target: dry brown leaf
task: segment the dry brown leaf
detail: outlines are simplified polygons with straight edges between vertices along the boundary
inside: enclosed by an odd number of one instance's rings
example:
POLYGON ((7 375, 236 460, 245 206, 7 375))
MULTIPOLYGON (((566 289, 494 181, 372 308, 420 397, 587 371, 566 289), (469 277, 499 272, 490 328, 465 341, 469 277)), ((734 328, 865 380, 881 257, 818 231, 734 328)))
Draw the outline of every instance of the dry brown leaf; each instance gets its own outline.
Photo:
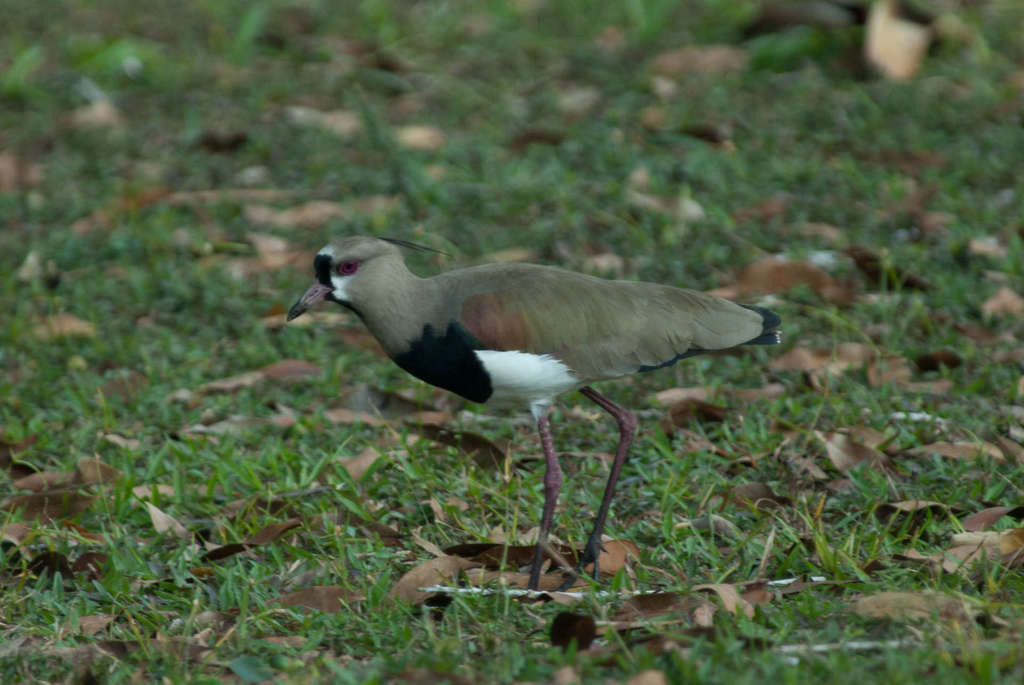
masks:
POLYGON ((90 104, 79 107, 73 110, 70 115, 71 124, 77 128, 110 127, 119 127, 123 125, 123 121, 120 112, 109 100, 101 99, 95 101, 90 104))
POLYGON ((125 437, 115 433, 110 433, 100 432, 98 435, 99 438, 124 449, 136 451, 141 448, 141 443, 139 440, 125 437))
POLYGON ((748 221, 757 221, 766 222, 783 215, 791 202, 791 198, 786 195, 775 195, 767 198, 755 205, 738 209, 732 213, 732 219, 738 224, 744 223, 748 221))
POLYGON ((787 391, 786 385, 780 383, 775 382, 756 388, 722 388, 728 397, 734 398, 743 403, 749 403, 764 399, 773 399, 784 396, 787 391))
POLYGON ((968 250, 970 254, 995 258, 1004 258, 1007 254, 1007 248, 1001 244, 997 236, 982 236, 980 237, 971 238, 968 244, 968 250))
POLYGON ((879 594, 860 598, 853 604, 853 610, 859 615, 870 618, 886 618, 900 620, 928 620, 937 617, 941 620, 969 624, 973 623, 976 611, 963 599, 935 592, 884 592, 879 594))
POLYGON ((576 119, 588 113, 601 101, 602 91, 594 86, 580 86, 568 85, 557 90, 557 105, 561 112, 571 119, 576 119))
POLYGON ((672 435, 676 429, 688 427, 693 422, 723 422, 726 417, 726 409, 710 403, 692 399, 684 399, 677 402, 669 408, 659 424, 666 435, 672 435))
POLYGON ((992 316, 1000 314, 1005 314, 1013 316, 1020 316, 1024 315, 1024 298, 1009 288, 1004 286, 983 303, 982 308, 983 313, 987 316, 992 316))
POLYGON ((70 518, 86 510, 96 498, 76 491, 72 489, 48 490, 44 492, 10 497, 0 507, 0 511, 14 512, 18 510, 23 510, 22 518, 26 520, 37 519, 44 523, 57 519, 70 518))
POLYGON ((864 55, 867 62, 888 78, 896 80, 907 80, 916 75, 924 61, 933 33, 931 27, 900 16, 899 6, 896 0, 880 0, 871 4, 865 29, 864 55))
POLYGON ((713 398, 716 393, 716 389, 703 387, 691 387, 689 388, 672 388, 657 392, 655 398, 659 405, 664 406, 669 406, 685 400, 707 401, 713 398))
POLYGON ((870 385, 874 388, 889 384, 904 385, 910 381, 911 371, 909 360, 901 356, 889 356, 887 357, 876 357, 869 360, 867 364, 866 374, 870 385))
POLYGON ((734 585, 725 583, 717 583, 713 584, 706 584, 696 585, 691 588, 692 591, 713 591, 721 599, 723 608, 729 613, 735 615, 740 611, 748 618, 754 618, 754 607, 748 602, 741 597, 734 585))
POLYGON ((959 355, 949 350, 941 349, 933 352, 923 354, 918 356, 915 360, 915 364, 919 370, 924 372, 931 371, 936 371, 944 366, 952 369, 961 365, 963 361, 959 355))
POLYGON ((792 370, 810 372, 821 372, 831 375, 837 375, 848 369, 862 366, 877 355, 877 350, 874 346, 862 343, 840 343, 834 348, 811 348, 797 347, 771 361, 769 365, 772 369, 785 371, 792 370))
POLYGON ((74 473, 66 471, 40 471, 15 480, 12 484, 14 489, 38 492, 60 488, 73 484, 74 480, 74 473))
POLYGON ((363 127, 362 119, 357 112, 346 110, 322 111, 302 106, 288 106, 285 111, 287 118, 293 123, 300 125, 318 126, 327 130, 344 139, 350 138, 362 131, 363 127))
POLYGON ((63 313, 49 316, 33 327, 33 336, 42 341, 47 341, 62 337, 95 337, 96 332, 95 325, 91 322, 83 320, 71 314, 63 313))
POLYGON ((32 529, 27 523, 18 521, 4 524, 0 528, 0 540, 7 541, 19 545, 25 540, 32 531, 32 529))
POLYGON ((799 232, 806 237, 814 237, 821 238, 828 242, 835 244, 841 244, 844 240, 844 233, 837 227, 830 224, 815 222, 805 222, 799 227, 799 232))
POLYGON ((648 669, 635 674, 626 681, 625 685, 668 685, 668 680, 662 671, 654 669, 648 669))
POLYGON ((851 245, 845 249, 846 254, 851 257, 858 268, 865 276, 868 287, 875 288, 882 286, 890 289, 897 288, 919 290, 923 291, 932 289, 931 283, 892 264, 886 264, 883 258, 868 248, 860 245, 851 245))
POLYGON ((998 520, 1007 515, 1011 516, 1019 520, 1024 519, 1024 506, 1008 507, 1010 506, 998 506, 987 508, 969 516, 962 520, 961 524, 966 531, 971 532, 985 531, 993 526, 998 520))
POLYGON ((562 611, 553 619, 549 636, 552 645, 567 650, 574 641, 577 650, 584 651, 589 648, 596 636, 596 624, 592 616, 571 613, 562 611))
POLYGON ((43 179, 42 165, 28 161, 23 157, 12 152, 0 151, 0 192, 20 191, 40 184, 43 179))
POLYGON ((815 430, 814 435, 825 444, 827 455, 837 470, 844 474, 861 463, 867 463, 871 468, 880 469, 892 468, 888 458, 884 453, 856 441, 845 433, 833 432, 825 432, 815 430))
POLYGON ((363 597, 355 591, 341 586, 313 586, 299 591, 280 596, 272 601, 285 606, 309 608, 326 613, 336 613, 342 610, 344 604, 362 601, 363 597))
POLYGON ((100 386, 100 390, 106 398, 119 398, 123 400, 130 400, 137 396, 148 384, 148 378, 143 374, 129 368, 118 369, 115 376, 100 386))
POLYGON ((907 450, 911 454, 917 456, 925 456, 938 455, 944 457, 957 459, 966 458, 972 458, 984 455, 998 462, 1005 462, 1002 451, 997 446, 985 441, 976 442, 938 442, 920 446, 907 450))
POLYGON ((286 533, 294 529, 303 525, 301 519, 297 518, 293 518, 288 520, 268 525, 263 528, 251 536, 246 540, 246 544, 251 545, 261 545, 268 544, 278 539, 286 533))
POLYGON ((357 456, 347 459, 339 460, 340 465, 347 471, 354 480, 358 481, 363 475, 378 459, 387 458, 387 454, 382 452, 376 447, 372 446, 368 446, 360 452, 357 456))
POLYGON ((345 206, 335 202, 327 201, 312 201, 288 209, 280 210, 264 205, 245 205, 244 212, 246 220, 254 223, 283 228, 299 228, 308 229, 319 228, 332 219, 348 217, 350 213, 345 206))
POLYGON ((777 496, 768 485, 758 482, 749 482, 737 485, 730 489, 724 500, 724 504, 734 503, 739 505, 746 506, 758 511, 769 512, 791 504, 790 498, 777 496))
POLYGON ((462 571, 481 566, 477 563, 457 556, 444 556, 439 558, 435 558, 422 563, 405 573, 392 588, 389 594, 393 598, 418 604, 430 597, 431 593, 421 591, 420 588, 451 582, 462 571))
POLYGON ((153 484, 151 485, 141 485, 135 486, 132 490, 134 496, 139 499, 153 498, 154 489, 159 496, 169 498, 173 498, 175 494, 175 488, 167 484, 153 484))
POLYGON ((76 633, 85 636, 93 636, 105 629, 111 623, 116 619, 116 615, 110 614, 97 614, 93 615, 79 616, 74 626, 70 621, 65 623, 62 628, 62 632, 69 633, 76 633))
POLYGON ((713 294, 729 298, 738 298, 761 293, 783 293, 802 285, 806 286, 826 299, 841 306, 853 302, 854 294, 850 288, 838 282, 822 269, 806 262, 794 261, 774 257, 770 257, 746 266, 740 273, 736 282, 732 285, 710 291, 713 294))
POLYGON ((118 479, 123 475, 119 470, 102 462, 99 458, 87 458, 80 459, 76 465, 75 479, 77 483, 86 484, 90 484, 110 482, 118 479))
POLYGON ((397 141, 403 146, 414 149, 432 151, 437 150, 444 146, 446 139, 445 134, 438 127, 422 125, 411 125, 398 128, 395 133, 397 141))
POLYGON ((191 537, 191 533, 178 521, 158 508, 150 502, 146 500, 145 504, 153 525, 157 533, 163 533, 169 531, 177 537, 187 539, 191 537))
MULTIPOLYGON (((472 585, 479 586, 495 583, 504 586, 524 589, 528 586, 530 574, 526 572, 491 570, 483 568, 470 568, 465 571, 466 580, 472 585)), ((562 573, 550 573, 541 575, 538 584, 539 591, 546 592, 553 592, 562 585, 564 578, 562 573)), ((565 593, 556 593, 560 595, 565 593)))
POLYGON ((1024 446, 1006 437, 997 435, 994 438, 995 443, 999 448, 1008 462, 1024 465, 1024 446))
POLYGON ((747 67, 748 57, 746 51, 731 45, 701 45, 699 46, 688 46, 662 53, 653 58, 651 62, 652 69, 657 73, 669 76, 678 76, 691 73, 699 73, 712 75, 743 70, 747 67))
MULTIPOLYGON (((598 561, 599 575, 613 576, 625 566, 628 558, 639 559, 640 553, 639 547, 629 540, 602 540, 598 561)), ((588 565, 584 570, 588 572, 592 570, 592 565, 588 565)))

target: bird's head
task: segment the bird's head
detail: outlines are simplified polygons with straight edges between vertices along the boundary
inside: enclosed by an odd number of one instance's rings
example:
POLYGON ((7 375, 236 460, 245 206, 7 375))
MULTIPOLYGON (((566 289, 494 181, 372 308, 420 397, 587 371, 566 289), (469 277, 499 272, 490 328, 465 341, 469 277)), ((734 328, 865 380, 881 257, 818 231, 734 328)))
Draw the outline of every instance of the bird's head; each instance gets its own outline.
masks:
POLYGON ((288 312, 287 320, 293 320, 315 305, 325 300, 336 302, 358 313, 359 294, 371 293, 396 275, 405 271, 404 262, 398 246, 435 251, 406 241, 385 238, 356 236, 342 238, 327 245, 318 252, 314 260, 315 281, 288 312))

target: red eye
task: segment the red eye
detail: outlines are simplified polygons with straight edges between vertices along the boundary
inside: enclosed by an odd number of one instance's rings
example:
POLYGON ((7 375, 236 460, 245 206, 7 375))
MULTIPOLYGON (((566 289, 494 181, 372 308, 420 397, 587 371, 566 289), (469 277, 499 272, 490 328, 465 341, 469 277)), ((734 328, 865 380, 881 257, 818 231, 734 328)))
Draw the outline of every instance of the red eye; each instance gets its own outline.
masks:
POLYGON ((346 261, 339 264, 336 270, 339 275, 350 275, 355 273, 359 266, 359 261, 346 261))

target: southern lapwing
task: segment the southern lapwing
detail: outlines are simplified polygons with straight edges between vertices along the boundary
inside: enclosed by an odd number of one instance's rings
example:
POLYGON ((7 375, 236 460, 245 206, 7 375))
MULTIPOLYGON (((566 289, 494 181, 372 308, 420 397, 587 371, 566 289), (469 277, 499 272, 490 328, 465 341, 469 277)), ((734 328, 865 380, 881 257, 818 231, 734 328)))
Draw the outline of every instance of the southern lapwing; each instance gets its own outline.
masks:
MULTIPOLYGON (((400 247, 427 249, 405 241, 372 237, 345 237, 326 246, 314 257, 315 282, 288 313, 289 321, 325 299, 347 307, 361 319, 395 363, 414 376, 475 402, 529 408, 536 420, 546 463, 544 482, 545 499, 528 587, 537 589, 562 475, 549 426, 548 413, 555 396, 576 390, 615 417, 621 435, 593 530, 580 558, 576 574, 592 563, 595 578, 603 529, 615 488, 637 426, 636 416, 590 387, 596 382, 666 367, 684 358, 740 345, 771 345, 779 342, 779 315, 764 308, 742 305, 700 292, 651 283, 603 279, 548 266, 525 264, 492 264, 460 269, 427 278, 416 277, 405 265, 400 247)), ((563 588, 576 578, 570 574, 563 588)))

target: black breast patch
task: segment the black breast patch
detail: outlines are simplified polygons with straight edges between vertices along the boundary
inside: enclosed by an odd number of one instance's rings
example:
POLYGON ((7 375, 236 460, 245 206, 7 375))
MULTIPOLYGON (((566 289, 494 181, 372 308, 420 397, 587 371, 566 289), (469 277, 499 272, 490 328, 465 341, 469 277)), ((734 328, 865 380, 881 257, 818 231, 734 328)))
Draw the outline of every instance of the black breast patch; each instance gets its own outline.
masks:
POLYGON ((458 323, 451 322, 443 336, 439 336, 432 325, 425 324, 421 338, 413 343, 409 351, 394 357, 394 361, 407 372, 428 383, 455 393, 469 400, 480 403, 485 402, 493 392, 490 377, 473 351, 483 346, 458 323))

